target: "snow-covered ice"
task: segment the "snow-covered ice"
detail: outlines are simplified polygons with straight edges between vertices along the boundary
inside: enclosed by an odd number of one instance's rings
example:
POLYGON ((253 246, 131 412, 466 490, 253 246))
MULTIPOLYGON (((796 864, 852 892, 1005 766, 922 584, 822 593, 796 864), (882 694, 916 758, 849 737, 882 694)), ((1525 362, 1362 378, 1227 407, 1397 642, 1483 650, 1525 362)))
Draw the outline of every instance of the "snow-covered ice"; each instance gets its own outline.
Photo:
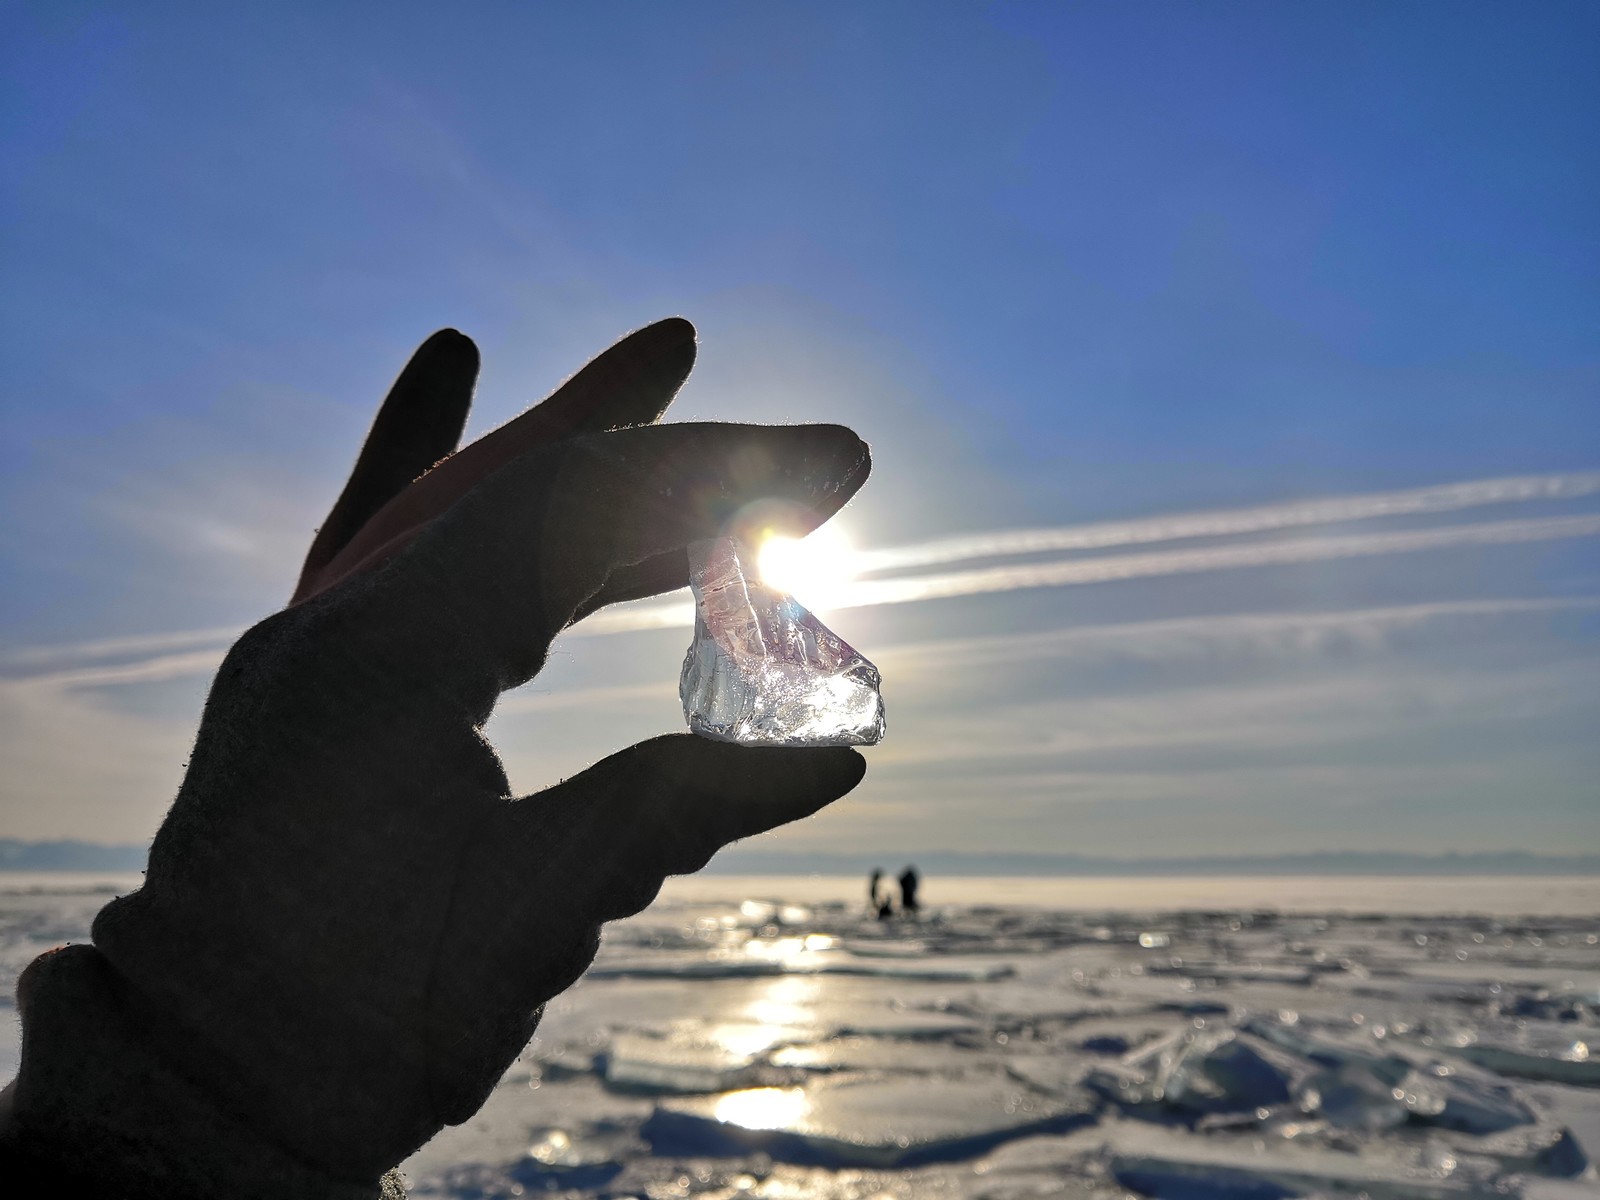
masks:
MULTIPOLYGON (((856 903, 785 894, 785 881, 730 881, 719 898, 714 880, 610 928, 594 971, 551 1005, 537 1038, 473 1120, 438 1137, 404 1165, 418 1200, 533 1195, 869 1200, 1159 1197, 1569 1198, 1600 1195, 1592 1160, 1600 1148, 1600 1080, 1589 1052, 1600 1031, 1600 919, 1577 897, 1572 916, 1436 915, 1264 911, 1065 911, 1016 903, 939 905, 936 879, 921 918, 876 922, 856 903)), ((0 963, 7 1000, 19 968, 48 946, 82 938, 107 892, 9 890, 0 876, 0 963)), ((16 1068, 15 1014, 0 1045, 0 1070, 16 1068)))

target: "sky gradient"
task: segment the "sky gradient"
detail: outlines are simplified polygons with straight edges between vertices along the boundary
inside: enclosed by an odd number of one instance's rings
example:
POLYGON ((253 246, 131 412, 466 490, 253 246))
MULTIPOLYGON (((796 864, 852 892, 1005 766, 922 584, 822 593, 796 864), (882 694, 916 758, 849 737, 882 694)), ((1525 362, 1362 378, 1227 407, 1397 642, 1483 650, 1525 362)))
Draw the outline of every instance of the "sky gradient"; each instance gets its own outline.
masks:
MULTIPOLYGON (((903 855, 944 848, 1121 855, 1275 853, 1329 849, 1597 851, 1600 838, 1600 86, 1591 64, 1600 16, 1594 4, 919 4, 483 5, 464 18, 424 5, 9 5, 0 17, 0 92, 5 146, 0 565, 0 837, 146 841, 175 793, 210 673, 237 632, 281 605, 388 383, 423 336, 452 325, 478 340, 486 363, 469 437, 501 424, 627 330, 678 313, 699 327, 700 357, 673 418, 845 422, 873 444, 875 477, 837 522, 863 554, 858 582, 807 601, 883 669, 890 731, 856 794, 766 843, 773 848, 903 855)), ((687 635, 680 596, 602 613, 563 637, 544 676, 504 700, 489 729, 519 790, 533 791, 636 739, 682 727, 675 682, 687 635)))

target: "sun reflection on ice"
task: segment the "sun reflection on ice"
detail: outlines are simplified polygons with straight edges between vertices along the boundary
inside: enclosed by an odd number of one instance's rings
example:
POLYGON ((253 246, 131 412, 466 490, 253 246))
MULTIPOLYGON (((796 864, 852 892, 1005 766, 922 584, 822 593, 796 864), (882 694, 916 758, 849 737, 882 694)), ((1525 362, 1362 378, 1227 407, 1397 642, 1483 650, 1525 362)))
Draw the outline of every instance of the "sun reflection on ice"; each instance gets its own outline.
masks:
POLYGON ((748 1059, 807 1031, 790 1026, 759 1023, 755 1024, 720 1024, 709 1032, 708 1041, 736 1056, 748 1059))
POLYGON ((793 969, 804 969, 806 956, 817 952, 832 949, 837 945, 837 939, 822 934, 807 934, 765 939, 760 938, 748 940, 742 948, 745 957, 755 960, 779 963, 793 969))
POLYGON ((776 978, 766 985, 763 995, 747 1004, 741 1013, 748 1020, 774 1026, 809 1026, 815 1024, 815 1008, 821 994, 820 984, 815 979, 793 976, 776 978))
POLYGON ((720 1122, 752 1130, 766 1130, 794 1128, 809 1111, 809 1103, 802 1087, 788 1088, 757 1088, 725 1094, 716 1103, 713 1116, 720 1122))

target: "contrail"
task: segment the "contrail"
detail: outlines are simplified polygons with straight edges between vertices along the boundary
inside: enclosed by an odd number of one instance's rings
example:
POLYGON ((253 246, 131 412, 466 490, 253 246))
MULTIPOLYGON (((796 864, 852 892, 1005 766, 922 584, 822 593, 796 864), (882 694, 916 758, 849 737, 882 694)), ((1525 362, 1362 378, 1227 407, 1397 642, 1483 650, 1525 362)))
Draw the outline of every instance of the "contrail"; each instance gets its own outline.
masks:
POLYGON ((1501 544, 1600 535, 1600 514, 1485 523, 1441 529, 1303 539, 1262 544, 1232 545, 1193 550, 1106 556, 1084 560, 1009 565, 888 580, 860 580, 841 586, 836 592, 818 600, 817 607, 857 607, 1043 587, 1075 585, 1147 577, 1412 552, 1467 546, 1501 544))
MULTIPOLYGON (((1476 506, 1573 499, 1600 493, 1600 471, 1490 479, 1429 487, 1125 521, 984 533, 858 552, 855 562, 865 574, 993 558, 1138 545, 1191 538, 1235 536, 1316 524, 1449 512, 1476 506)), ((1427 530, 1326 537, 993 566, 892 578, 860 579, 841 585, 832 594, 804 596, 815 608, 847 608, 1036 588, 1446 548, 1587 536, 1600 532, 1600 516, 1583 515, 1494 522, 1427 530)), ((241 629, 229 627, 101 639, 73 644, 18 648, 5 652, 0 667, 14 679, 81 687, 164 680, 211 670, 241 629), (140 661, 48 671, 50 666, 129 656, 140 661)), ((620 605, 589 617, 570 632, 577 637, 687 626, 693 622, 692 606, 683 599, 668 599, 620 605)))
POLYGON ((1141 519, 1046 528, 998 531, 952 537, 904 546, 857 552, 856 561, 862 574, 987 558, 1072 550, 1088 550, 1193 538, 1248 534, 1301 526, 1399 516, 1449 512, 1477 506, 1579 498, 1600 492, 1599 471, 1490 479, 1388 492, 1322 498, 1238 509, 1164 515, 1141 519))
MULTIPOLYGON (((1587 515, 1503 521, 1435 529, 1303 539, 1037 563, 1008 565, 884 580, 856 580, 824 595, 802 597, 816 609, 865 607, 1035 588, 1069 586, 1140 578, 1455 548, 1600 535, 1600 515, 1587 515)), ((596 615, 572 629, 572 634, 602 634, 687 626, 693 623, 693 606, 683 601, 656 601, 621 607, 596 615)))

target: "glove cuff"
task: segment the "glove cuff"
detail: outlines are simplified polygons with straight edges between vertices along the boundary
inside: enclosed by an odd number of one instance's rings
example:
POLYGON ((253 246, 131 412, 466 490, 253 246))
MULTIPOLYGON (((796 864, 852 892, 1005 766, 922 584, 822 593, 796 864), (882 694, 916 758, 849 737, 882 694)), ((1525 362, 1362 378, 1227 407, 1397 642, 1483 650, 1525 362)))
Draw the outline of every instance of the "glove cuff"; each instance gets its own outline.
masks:
POLYGON ((92 945, 72 945, 37 958, 18 981, 18 1006, 23 1025, 21 1068, 0 1109, 0 1160, 51 1172, 58 1183, 121 1197, 184 1200, 223 1196, 269 1200, 405 1200, 398 1171, 367 1182, 335 1179, 260 1137, 244 1122, 218 1109, 212 1099, 166 1063, 143 1035, 127 985, 92 945))

